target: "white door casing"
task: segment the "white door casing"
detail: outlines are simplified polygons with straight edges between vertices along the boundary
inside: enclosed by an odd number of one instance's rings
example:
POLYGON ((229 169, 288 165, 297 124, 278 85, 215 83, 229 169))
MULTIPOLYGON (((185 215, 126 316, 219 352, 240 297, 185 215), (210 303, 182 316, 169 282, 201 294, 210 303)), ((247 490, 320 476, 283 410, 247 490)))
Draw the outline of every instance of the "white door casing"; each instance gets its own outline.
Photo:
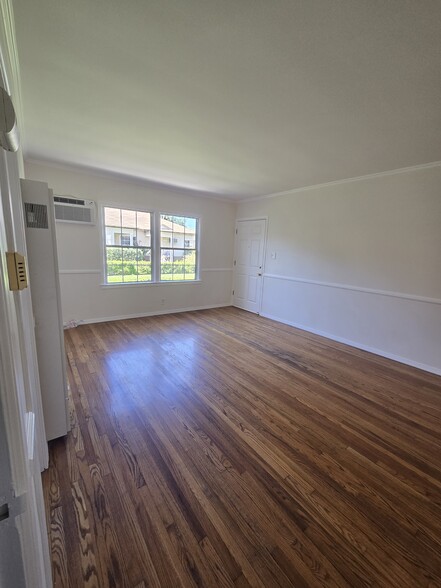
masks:
POLYGON ((263 272, 266 231, 266 219, 237 220, 236 225, 235 254, 234 267, 233 305, 238 307, 259 314, 261 305, 263 272))
MULTIPOLYGON (((47 465, 47 446, 44 432, 35 345, 34 326, 30 291, 10 292, 6 265, 6 251, 17 251, 26 255, 19 175, 22 164, 20 153, 9 153, 0 148, 0 367, 1 439, 0 474, 1 478, 0 507, 0 585, 5 586, 49 588, 52 584, 47 531, 41 480, 41 469, 47 465)), ((13 98, 19 95, 18 84, 19 80, 14 39, 13 12, 10 0, 0 0, 0 83, 13 98), (11 80, 15 91, 11 92, 11 80)))
MULTIPOLYGON (((0 149, 0 397, 2 422, 0 468, 1 483, 0 552, 0 586, 49 588, 52 584, 48 541, 40 472, 47 464, 47 451, 42 413, 35 345, 34 324, 29 290, 11 293, 6 268, 6 251, 17 251, 26 254, 19 175, 23 173, 23 159, 20 152, 8 153, 0 149)), ((22 128, 20 80, 15 33, 12 0, 0 0, 0 84, 12 98, 15 110, 19 113, 17 124, 22 133, 22 128)))
MULTIPOLYGON (((5 426, 6 448, 11 470, 1 472, 2 476, 9 476, 11 492, 2 505, 9 510, 9 516, 2 522, 2 541, 7 541, 9 532, 14 537, 17 532, 20 540, 21 559, 27 586, 49 587, 51 583, 50 562, 40 472, 40 436, 44 431, 39 422, 41 408, 38 389, 28 387, 39 378, 29 377, 31 366, 26 352, 28 336, 33 336, 33 317, 27 313, 28 306, 24 302, 29 293, 10 292, 5 260, 7 250, 26 252, 24 240, 20 243, 20 224, 14 217, 13 209, 17 201, 21 202, 16 154, 7 153, 0 148, 0 399, 5 426), (23 331, 26 323, 28 332, 23 331)), ((15 571, 11 566, 2 569, 13 578, 15 571)))

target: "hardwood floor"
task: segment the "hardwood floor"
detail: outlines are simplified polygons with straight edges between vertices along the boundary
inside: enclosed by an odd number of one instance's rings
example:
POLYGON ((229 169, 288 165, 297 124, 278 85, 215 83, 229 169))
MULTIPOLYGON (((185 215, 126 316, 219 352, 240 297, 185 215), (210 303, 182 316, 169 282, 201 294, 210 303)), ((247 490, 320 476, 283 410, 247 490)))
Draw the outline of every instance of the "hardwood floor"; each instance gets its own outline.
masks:
POLYGON ((408 587, 441 586, 441 378, 233 308, 228 308, 81 326, 66 332, 71 398, 71 434, 50 444, 50 467, 43 476, 55 587, 237 587, 408 587))

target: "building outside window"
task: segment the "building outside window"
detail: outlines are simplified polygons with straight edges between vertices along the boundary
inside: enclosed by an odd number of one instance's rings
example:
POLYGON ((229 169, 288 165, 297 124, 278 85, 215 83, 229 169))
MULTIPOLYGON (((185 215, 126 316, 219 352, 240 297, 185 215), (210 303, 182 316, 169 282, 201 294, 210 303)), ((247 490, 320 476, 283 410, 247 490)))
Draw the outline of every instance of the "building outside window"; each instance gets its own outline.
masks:
POLYGON ((104 207, 105 261, 105 283, 110 284, 171 281, 197 281, 198 253, 198 237, 199 223, 198 218, 155 213, 111 207, 104 207))
POLYGON ((151 228, 152 224, 151 213, 124 209, 104 207, 105 235, 106 283, 127 283, 152 281, 152 233, 151 228))
POLYGON ((176 216, 160 214, 160 241, 161 245, 160 266, 160 277, 161 281, 185 281, 197 279, 197 241, 198 219, 193 217, 176 216), (169 245, 173 243, 172 247, 169 245))

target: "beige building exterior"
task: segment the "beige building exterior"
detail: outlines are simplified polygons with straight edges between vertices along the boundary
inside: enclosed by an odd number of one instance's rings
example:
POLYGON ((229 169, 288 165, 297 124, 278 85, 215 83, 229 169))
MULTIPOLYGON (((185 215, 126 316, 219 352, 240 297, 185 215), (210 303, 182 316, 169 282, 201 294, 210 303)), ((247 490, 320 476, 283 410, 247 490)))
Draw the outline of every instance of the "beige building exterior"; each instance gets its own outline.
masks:
MULTIPOLYGON (((105 223, 106 245, 111 246, 145 247, 150 249, 152 236, 151 217, 150 213, 141 212, 105 207, 105 223)), ((160 239, 161 249, 196 249, 196 229, 187 227, 178 222, 169 220, 161 215, 160 226, 160 239)), ((169 258, 171 252, 163 251, 162 256, 169 258)), ((178 259, 180 255, 175 252, 174 259, 178 259)))

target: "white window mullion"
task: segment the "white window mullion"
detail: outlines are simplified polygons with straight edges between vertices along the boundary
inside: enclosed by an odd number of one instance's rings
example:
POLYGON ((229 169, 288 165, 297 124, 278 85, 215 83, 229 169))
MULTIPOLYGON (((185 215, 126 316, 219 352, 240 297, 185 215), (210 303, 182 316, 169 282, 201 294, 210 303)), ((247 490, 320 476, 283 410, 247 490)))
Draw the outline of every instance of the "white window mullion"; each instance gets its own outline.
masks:
POLYGON ((167 263, 176 273, 165 278, 177 278, 165 281, 183 281, 198 280, 200 276, 200 219, 196 217, 177 217, 167 214, 162 214, 158 211, 150 212, 131 209, 122 209, 109 206, 103 208, 104 223, 103 230, 103 258, 106 284, 140 283, 150 277, 149 282, 161 283, 161 244, 172 255, 167 263), (149 248, 145 240, 150 231, 150 240, 151 276, 140 274, 140 256, 143 262, 143 271, 148 271, 144 269, 145 249, 149 248), (195 267, 193 275, 187 272, 187 256, 193 258, 193 251, 195 267), (122 254, 111 256, 112 265, 107 261, 109 256, 108 249, 122 254), (118 263, 113 263, 121 258, 121 272, 118 263), (184 254, 177 256, 175 261, 175 251, 184 254), (162 221, 164 225, 163 234, 161 230, 162 221))
POLYGON ((195 279, 198 280, 200 279, 200 238, 201 234, 200 225, 200 219, 199 217, 196 221, 196 233, 194 241, 195 253, 195 279))
POLYGON ((153 212, 153 219, 152 252, 152 278, 154 282, 159 282, 161 270, 160 266, 161 260, 161 237, 160 214, 157 212, 153 212))

